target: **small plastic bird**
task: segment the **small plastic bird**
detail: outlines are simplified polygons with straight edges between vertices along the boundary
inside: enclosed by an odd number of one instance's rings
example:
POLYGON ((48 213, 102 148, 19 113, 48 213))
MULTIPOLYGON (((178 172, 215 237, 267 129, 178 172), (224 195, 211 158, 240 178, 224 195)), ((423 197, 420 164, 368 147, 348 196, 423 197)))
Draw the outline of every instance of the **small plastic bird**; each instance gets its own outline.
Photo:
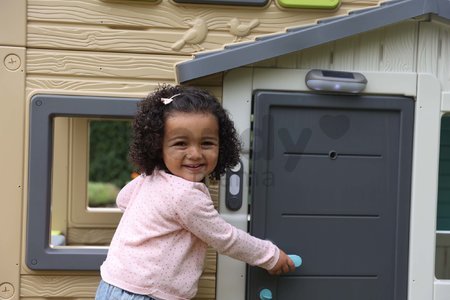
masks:
POLYGON ((188 21, 186 22, 191 28, 185 32, 182 38, 178 41, 174 43, 171 47, 172 50, 177 51, 181 50, 187 43, 193 46, 198 48, 198 50, 204 50, 204 48, 200 46, 200 42, 201 44, 207 36, 208 30, 206 22, 202 18, 198 18, 193 21, 188 21))
POLYGON ((235 37, 234 42, 240 41, 243 37, 247 36, 253 28, 257 27, 260 23, 259 19, 254 19, 248 23, 244 24, 240 23, 242 22, 236 18, 232 18, 228 24, 230 28, 230 33, 234 35, 235 37))

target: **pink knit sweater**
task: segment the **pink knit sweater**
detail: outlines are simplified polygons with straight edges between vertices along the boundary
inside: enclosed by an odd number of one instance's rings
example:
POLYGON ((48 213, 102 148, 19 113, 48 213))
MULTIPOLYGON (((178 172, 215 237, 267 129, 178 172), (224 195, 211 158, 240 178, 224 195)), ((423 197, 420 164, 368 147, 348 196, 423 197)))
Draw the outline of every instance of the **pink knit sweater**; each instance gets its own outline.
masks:
POLYGON ((117 205, 124 213, 111 243, 107 257, 101 268, 102 279, 108 283, 134 293, 147 295, 166 300, 181 300, 193 298, 197 291, 198 280, 202 272, 207 245, 210 245, 220 253, 269 270, 274 267, 279 257, 279 249, 269 241, 261 240, 251 236, 247 233, 234 227, 222 219, 214 207, 207 188, 204 184, 188 181, 158 170, 152 176, 139 176, 124 187, 117 196, 117 205))

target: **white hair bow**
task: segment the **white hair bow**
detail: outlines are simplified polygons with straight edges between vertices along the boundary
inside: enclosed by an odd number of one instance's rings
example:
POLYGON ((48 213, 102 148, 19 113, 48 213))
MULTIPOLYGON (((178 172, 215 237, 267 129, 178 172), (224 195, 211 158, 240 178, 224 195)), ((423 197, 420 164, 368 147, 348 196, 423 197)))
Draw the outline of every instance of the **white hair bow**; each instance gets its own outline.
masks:
POLYGON ((174 97, 181 95, 182 94, 176 94, 174 95, 173 95, 169 98, 161 98, 161 101, 166 105, 170 104, 174 99, 174 97))

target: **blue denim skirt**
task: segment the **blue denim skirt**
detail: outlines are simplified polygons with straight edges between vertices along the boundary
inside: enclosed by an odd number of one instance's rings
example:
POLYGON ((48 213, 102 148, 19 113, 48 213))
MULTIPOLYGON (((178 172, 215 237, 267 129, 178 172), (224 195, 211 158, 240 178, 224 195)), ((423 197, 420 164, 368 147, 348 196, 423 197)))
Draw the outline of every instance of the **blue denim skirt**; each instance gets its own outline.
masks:
POLYGON ((101 280, 97 289, 96 293, 95 300, 158 300, 151 297, 145 295, 135 294, 114 286, 107 283, 101 280))

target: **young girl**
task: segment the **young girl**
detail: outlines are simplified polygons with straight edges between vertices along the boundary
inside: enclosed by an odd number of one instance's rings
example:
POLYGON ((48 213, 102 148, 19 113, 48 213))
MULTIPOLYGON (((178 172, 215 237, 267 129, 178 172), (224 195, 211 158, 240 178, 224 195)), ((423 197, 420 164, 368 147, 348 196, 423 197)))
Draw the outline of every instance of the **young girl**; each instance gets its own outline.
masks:
POLYGON ((141 102, 133 125, 134 133, 130 156, 142 174, 125 186, 117 196, 117 205, 124 212, 111 243, 107 257, 101 268, 101 280, 95 299, 154 299, 177 300, 191 299, 196 295, 198 282, 202 271, 208 244, 220 253, 268 270, 270 274, 278 275, 295 269, 294 263, 286 254, 269 241, 258 239, 224 221, 215 209, 204 181, 207 176, 217 179, 238 162, 240 145, 232 122, 215 97, 205 91, 181 86, 162 86, 141 102))

